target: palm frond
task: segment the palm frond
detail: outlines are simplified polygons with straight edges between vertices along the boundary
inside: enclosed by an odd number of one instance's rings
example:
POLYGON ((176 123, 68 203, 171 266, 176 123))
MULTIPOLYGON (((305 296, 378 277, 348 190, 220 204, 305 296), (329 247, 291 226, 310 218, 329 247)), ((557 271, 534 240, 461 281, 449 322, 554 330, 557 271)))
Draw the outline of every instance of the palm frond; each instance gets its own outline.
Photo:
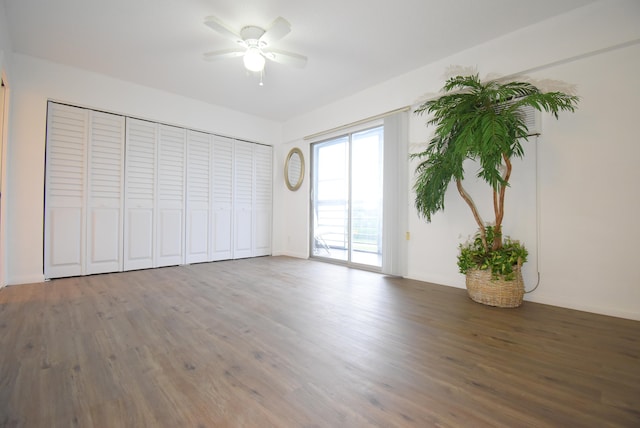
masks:
POLYGON ((458 76, 448 79, 443 88, 443 96, 424 102, 413 112, 418 115, 429 114, 427 125, 435 127, 434 135, 425 151, 411 155, 412 159, 422 159, 416 169, 416 179, 414 187, 416 194, 415 205, 421 215, 430 221, 433 214, 444 209, 444 196, 451 181, 464 178, 463 162, 467 159, 476 159, 481 164, 477 176, 485 181, 496 191, 508 185, 501 172, 504 158, 522 157, 524 152, 521 142, 527 140, 528 130, 522 112, 522 106, 530 106, 537 110, 550 113, 557 118, 560 111, 574 111, 580 98, 559 92, 543 93, 529 82, 514 82, 502 83, 495 81, 481 82, 477 74, 468 76, 458 76))

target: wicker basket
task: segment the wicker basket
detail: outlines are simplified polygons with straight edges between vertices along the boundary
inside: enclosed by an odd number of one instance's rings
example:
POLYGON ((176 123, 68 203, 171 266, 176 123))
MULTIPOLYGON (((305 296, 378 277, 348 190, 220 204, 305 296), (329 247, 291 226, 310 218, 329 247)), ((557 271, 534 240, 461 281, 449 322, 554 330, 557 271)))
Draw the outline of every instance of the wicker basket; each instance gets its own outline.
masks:
POLYGON ((487 305, 505 308, 513 308, 518 307, 523 303, 524 287, 522 275, 520 267, 514 267, 515 279, 507 281, 502 279, 493 279, 490 270, 468 270, 466 274, 466 286, 469 296, 473 301, 487 305))

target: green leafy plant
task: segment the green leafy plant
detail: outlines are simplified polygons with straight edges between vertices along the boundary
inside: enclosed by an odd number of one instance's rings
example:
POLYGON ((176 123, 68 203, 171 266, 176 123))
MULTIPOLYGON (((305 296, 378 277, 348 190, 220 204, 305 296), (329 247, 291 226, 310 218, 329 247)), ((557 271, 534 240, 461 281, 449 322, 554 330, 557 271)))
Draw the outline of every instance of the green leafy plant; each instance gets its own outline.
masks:
MULTIPOLYGON (((435 126, 434 134, 425 151, 411 155, 411 159, 417 159, 421 161, 416 168, 415 205, 420 215, 430 222, 433 215, 444 208, 444 199, 449 183, 455 182, 458 192, 470 208, 478 227, 478 239, 486 256, 478 267, 501 264, 505 260, 513 259, 510 255, 500 255, 497 251, 518 241, 504 240, 502 234, 505 194, 511 175, 513 158, 520 158, 525 154, 521 144, 528 139, 528 130, 522 108, 528 105, 539 111, 549 112, 557 119, 559 111, 574 111, 579 98, 560 92, 543 92, 529 82, 513 82, 501 83, 497 81, 481 82, 478 75, 452 77, 443 88, 444 95, 424 103, 415 110, 416 114, 430 114, 431 118, 426 124, 435 126), (462 184, 465 174, 463 164, 466 159, 478 160, 480 166, 477 176, 488 184, 492 190, 494 221, 490 227, 484 222, 473 200, 462 184)), ((462 261, 465 271, 469 262, 481 258, 469 253, 462 261)))
MULTIPOLYGON (((469 269, 491 270, 493 277, 497 279, 512 280, 515 278, 514 266, 520 266, 527 261, 528 253, 525 247, 518 240, 512 240, 508 237, 504 237, 501 249, 487 251, 485 247, 479 231, 471 240, 464 244, 460 244, 457 264, 459 268, 459 273, 466 274, 469 269)), ((485 226, 486 238, 490 243, 494 239, 495 231, 494 226, 485 226)))

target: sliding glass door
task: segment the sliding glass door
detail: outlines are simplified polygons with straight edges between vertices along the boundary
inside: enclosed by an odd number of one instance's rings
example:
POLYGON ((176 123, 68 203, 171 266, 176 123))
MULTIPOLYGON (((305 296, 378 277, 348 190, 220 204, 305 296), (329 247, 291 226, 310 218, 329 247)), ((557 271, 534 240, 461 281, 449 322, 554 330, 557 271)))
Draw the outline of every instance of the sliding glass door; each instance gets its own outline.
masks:
POLYGON ((312 193, 311 210, 312 214, 311 247, 311 256, 376 268, 380 268, 382 263, 383 141, 383 126, 356 132, 312 145, 312 193))

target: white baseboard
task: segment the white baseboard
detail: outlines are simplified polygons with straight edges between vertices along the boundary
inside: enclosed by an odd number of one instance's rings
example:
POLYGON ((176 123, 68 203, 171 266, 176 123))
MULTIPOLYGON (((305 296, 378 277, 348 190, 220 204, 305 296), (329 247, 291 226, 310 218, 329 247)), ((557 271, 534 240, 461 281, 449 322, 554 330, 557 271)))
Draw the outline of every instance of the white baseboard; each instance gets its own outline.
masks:
POLYGON ((272 255, 275 256, 285 256, 302 259, 308 259, 309 257, 308 253, 304 253, 287 251, 274 251, 272 255))
POLYGON ((27 275, 12 277, 7 280, 7 285, 11 286, 12 285, 16 285, 36 283, 41 283, 45 282, 45 278, 43 274, 39 275, 27 275))
POLYGON ((640 321, 640 312, 620 310, 615 308, 599 307, 589 305, 577 304, 574 302, 561 300, 536 297, 534 293, 529 295, 525 295, 525 300, 528 301, 558 307, 608 316, 633 320, 640 321))

